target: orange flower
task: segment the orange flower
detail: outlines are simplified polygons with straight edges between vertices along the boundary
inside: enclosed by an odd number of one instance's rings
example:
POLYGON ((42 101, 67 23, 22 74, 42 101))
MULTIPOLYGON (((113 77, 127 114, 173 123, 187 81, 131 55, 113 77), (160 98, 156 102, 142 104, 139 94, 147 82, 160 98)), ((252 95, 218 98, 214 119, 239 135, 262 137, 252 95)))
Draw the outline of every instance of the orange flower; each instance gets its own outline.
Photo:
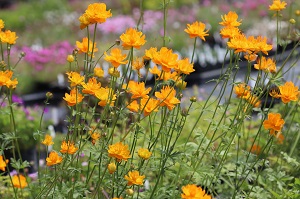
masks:
POLYGON ((273 135, 275 135, 275 132, 280 132, 285 122, 284 119, 282 119, 280 114, 278 113, 269 113, 268 115, 268 119, 263 122, 263 125, 266 130, 270 130, 270 134, 273 135))
POLYGON ((127 107, 130 111, 134 112, 138 112, 140 107, 140 106, 137 101, 138 100, 133 100, 133 101, 129 103, 127 107))
POLYGON ((0 32, 0 41, 3 43, 7 43, 11 45, 15 44, 18 37, 16 36, 16 32, 12 32, 9 30, 4 31, 6 32, 0 32))
POLYGON ((269 6, 269 10, 276 11, 280 11, 284 9, 285 9, 285 8, 287 4, 285 1, 281 2, 281 0, 273 0, 273 4, 269 6))
POLYGON ((81 30, 90 24, 99 23, 103 23, 107 20, 106 19, 111 17, 112 15, 109 9, 107 12, 106 8, 106 4, 104 3, 92 3, 94 4, 90 4, 87 9, 83 15, 79 17, 80 25, 81 30))
POLYGON ((139 171, 129 171, 127 175, 124 176, 124 178, 128 181, 127 185, 131 186, 132 185, 143 185, 143 180, 144 182, 145 175, 142 175, 142 177, 139 173, 139 171))
POLYGON ((143 110, 145 116, 146 116, 150 115, 153 111, 156 112, 157 112, 159 107, 160 101, 152 98, 148 99, 147 98, 143 98, 142 100, 141 98, 141 106, 143 110))
POLYGON ((223 21, 219 23, 220 25, 225 26, 231 26, 236 27, 241 25, 241 19, 240 21, 236 21, 238 20, 238 15, 235 13, 237 12, 229 11, 227 15, 226 13, 223 17, 222 15, 221 17, 223 21))
POLYGON ((248 59, 248 62, 251 62, 256 60, 258 56, 256 55, 258 54, 252 53, 248 54, 245 54, 244 57, 247 61, 248 59))
POLYGON ((47 146, 53 145, 55 143, 52 141, 52 137, 51 136, 47 134, 46 136, 45 134, 45 138, 41 143, 47 146))
POLYGON ((297 101, 299 97, 299 92, 298 87, 293 84, 293 82, 286 82, 284 85, 280 86, 279 85, 280 95, 281 99, 283 103, 287 103, 291 101, 297 101))
POLYGON ((73 88, 70 92, 70 94, 66 93, 65 92, 65 97, 62 98, 67 102, 68 106, 73 106, 81 102, 82 102, 82 101, 84 97, 83 95, 78 92, 78 90, 74 89, 73 88))
POLYGON ((188 75, 196 70, 193 67, 193 63, 190 63, 188 59, 189 58, 185 58, 185 59, 180 60, 179 59, 178 64, 175 69, 177 72, 182 73, 188 75))
POLYGON ((227 43, 228 47, 234 49, 235 51, 233 52, 237 53, 242 52, 251 53, 249 43, 246 36, 243 34, 237 34, 237 35, 231 38, 227 43))
POLYGON ((100 132, 96 131, 94 126, 93 128, 92 126, 92 130, 89 131, 90 137, 91 135, 92 143, 93 144, 97 143, 95 142, 99 140, 101 136, 100 132))
POLYGON ((232 26, 225 26, 224 28, 220 30, 220 35, 221 35, 223 39, 228 38, 232 38, 240 34, 241 34, 239 28, 232 26))
POLYGON ((250 93, 250 86, 245 84, 246 83, 240 83, 234 87, 235 94, 236 94, 238 98, 242 98, 246 96, 250 93))
POLYGON ((5 70, 7 71, 0 71, 0 86, 5 86, 9 88, 13 88, 13 89, 17 87, 15 86, 19 83, 18 82, 16 78, 13 80, 11 79, 13 75, 13 72, 9 70, 5 70))
POLYGON ((123 43, 122 45, 124 48, 125 49, 130 49, 132 47, 138 49, 146 43, 145 36, 142 32, 135 30, 137 29, 130 28, 126 30, 126 32, 121 35, 120 38, 123 43))
POLYGON ((71 84, 71 88, 72 87, 82 84, 82 83, 84 80, 84 76, 81 76, 79 73, 71 71, 72 72, 67 72, 66 74, 68 75, 68 79, 71 84))
POLYGON ((98 83, 95 77, 93 77, 89 79, 88 82, 89 83, 86 83, 82 82, 81 85, 82 85, 84 89, 81 91, 86 94, 95 95, 95 93, 99 88, 100 90, 101 84, 100 82, 98 83))
POLYGON ((275 84, 274 86, 271 86, 269 94, 270 96, 277 99, 280 98, 280 93, 279 86, 278 88, 275 84))
POLYGON ((132 94, 131 98, 133 99, 142 98, 148 98, 148 95, 151 90, 151 87, 150 87, 146 89, 145 87, 145 83, 143 82, 137 82, 130 80, 128 84, 128 91, 126 91, 132 94))
POLYGON ((3 29, 5 26, 5 24, 3 20, 1 18, 0 21, 0 32, 2 28, 3 29))
POLYGON ((149 72, 153 74, 154 75, 160 76, 160 75, 162 71, 158 69, 157 65, 153 66, 155 67, 149 69, 149 72))
POLYGON ((82 42, 76 41, 76 45, 79 53, 86 53, 90 56, 94 56, 94 53, 98 51, 98 48, 96 46, 96 41, 94 44, 91 40, 90 42, 87 37, 84 37, 82 40, 82 42), (93 55, 92 53, 93 51, 93 55))
POLYGON ((142 148, 141 147, 138 151, 138 156, 143 159, 146 160, 150 158, 152 154, 153 153, 148 150, 149 149, 142 148))
POLYGON ((0 155, 0 170, 5 171, 6 169, 7 164, 9 161, 7 158, 4 162, 4 160, 2 155, 0 155))
POLYGON ((104 72, 102 68, 100 67, 95 67, 94 70, 94 76, 99 77, 99 78, 104 77, 104 72))
POLYGON ((176 95, 176 90, 174 88, 167 86, 166 86, 162 88, 160 92, 155 92, 155 96, 161 101, 160 106, 167 106, 168 109, 171 110, 175 107, 175 105, 180 103, 180 101, 175 97, 176 95))
POLYGON ((140 70, 145 66, 144 61, 144 59, 142 58, 137 58, 133 61, 132 65, 132 69, 137 71, 139 77, 142 77, 140 73, 140 70))
POLYGON ((272 50, 272 45, 267 44, 267 39, 268 38, 259 36, 255 39, 254 37, 250 37, 248 40, 248 44, 249 42, 252 48, 252 51, 255 53, 261 52, 267 55, 268 55, 268 51, 272 50), (251 39, 252 38, 254 39, 251 39))
POLYGON ((159 52, 155 53, 153 57, 153 61, 154 63, 159 65, 162 66, 162 70, 166 72, 168 72, 172 69, 176 68, 178 64, 178 55, 174 53, 173 53, 172 49, 169 49, 165 47, 162 47, 159 52))
POLYGON ((113 91, 109 88, 104 88, 102 87, 95 92, 95 97, 96 97, 100 100, 98 104, 98 105, 103 106, 107 106, 105 105, 109 102, 112 107, 114 104, 115 99, 116 101, 116 95, 111 92, 113 91))
POLYGON ((128 158, 130 158, 130 152, 128 148, 128 145, 123 145, 123 143, 119 142, 112 145, 109 145, 108 153, 109 157, 116 158, 117 161, 119 162, 123 161, 121 160, 127 161, 128 158))
POLYGON ((205 36, 206 36, 210 35, 206 33, 208 33, 208 30, 205 30, 206 26, 204 23, 196 21, 197 22, 195 22, 191 24, 187 24, 187 29, 184 30, 185 32, 189 34, 190 38, 194 38, 198 37, 205 41, 205 36))
POLYGON ((20 188, 24 188, 28 186, 26 179, 23 175, 19 174, 21 175, 14 175, 12 178, 12 183, 14 187, 20 188))
POLYGON ((121 53, 121 49, 117 48, 113 48, 111 51, 111 55, 110 56, 105 52, 104 51, 105 57, 104 59, 109 62, 110 62, 116 69, 119 65, 128 63, 128 60, 126 60, 127 55, 121 53))
POLYGON ((250 150, 250 152, 254 154, 259 155, 261 151, 261 147, 259 145, 255 144, 254 143, 250 150))
POLYGON ((57 152, 53 151, 51 152, 50 152, 49 156, 46 158, 47 166, 52 166, 56 164, 60 164, 62 162, 63 158, 60 156, 59 156, 57 152))
POLYGON ((68 141, 69 142, 63 141, 61 145, 61 149, 60 152, 63 153, 67 153, 72 155, 72 154, 76 153, 76 152, 78 149, 78 147, 75 147, 74 143, 70 143, 72 142, 68 141))
POLYGON ((194 184, 189 184, 185 186, 184 186, 181 188, 183 193, 181 194, 181 198, 184 199, 211 199, 212 197, 210 195, 206 194, 205 190, 201 190, 203 189, 200 187, 198 187, 194 184))
POLYGON ((112 174, 116 171, 117 167, 115 163, 109 163, 107 168, 108 168, 110 174, 112 174))
POLYGON ((243 98, 247 100, 248 103, 255 107, 259 107, 261 104, 261 102, 258 97, 250 93, 247 94, 247 95, 243 97, 243 98))
POLYGON ((257 61, 257 64, 254 64, 254 68, 258 70, 262 70, 266 72, 268 72, 275 73, 276 71, 276 65, 274 60, 270 58, 262 57, 260 57, 262 58, 257 61))
POLYGON ((156 48, 152 47, 148 50, 145 50, 145 54, 143 58, 146 60, 150 60, 153 59, 154 54, 157 53, 157 48, 155 47, 156 48))

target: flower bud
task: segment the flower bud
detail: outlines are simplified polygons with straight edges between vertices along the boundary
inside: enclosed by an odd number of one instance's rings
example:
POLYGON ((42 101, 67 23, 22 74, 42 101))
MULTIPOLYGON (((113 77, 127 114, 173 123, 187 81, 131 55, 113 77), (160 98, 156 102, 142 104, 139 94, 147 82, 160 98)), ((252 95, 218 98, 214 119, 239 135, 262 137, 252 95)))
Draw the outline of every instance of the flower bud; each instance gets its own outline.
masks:
POLYGON ((70 63, 74 61, 74 56, 72 55, 68 55, 67 57, 67 61, 70 63))
POLYGON ((53 98, 53 93, 49 92, 46 93, 46 98, 49 99, 53 98))
POLYGON ((116 41, 115 39, 115 43, 118 47, 120 44, 120 40, 117 39, 116 41))
POLYGON ((300 16, 300 10, 296 10, 295 12, 296 16, 300 16))
POLYGON ((25 57, 26 55, 26 53, 25 52, 21 52, 20 55, 21 57, 25 57))
POLYGON ((134 194, 134 190, 132 189, 127 189, 126 192, 127 195, 132 196, 134 194))
POLYGON ((111 69, 110 67, 108 71, 109 75, 110 75, 114 77, 118 77, 116 78, 120 77, 120 72, 113 67, 111 67, 111 69))
POLYGON ((292 18, 288 21, 292 24, 295 24, 296 23, 295 19, 292 18))
POLYGON ((117 168, 115 163, 109 163, 108 166, 109 173, 112 174, 115 172, 117 168))
POLYGON ((190 98, 191 103, 192 102, 196 102, 197 100, 198 99, 194 96, 190 98))

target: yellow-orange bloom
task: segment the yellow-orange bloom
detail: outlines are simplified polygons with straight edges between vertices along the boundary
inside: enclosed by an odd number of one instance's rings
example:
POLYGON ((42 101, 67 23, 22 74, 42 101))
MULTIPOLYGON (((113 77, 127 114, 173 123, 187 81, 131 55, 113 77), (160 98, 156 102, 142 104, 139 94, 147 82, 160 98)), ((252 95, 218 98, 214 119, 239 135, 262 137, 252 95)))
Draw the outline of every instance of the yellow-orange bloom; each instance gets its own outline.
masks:
POLYGON ((51 166, 54 165, 59 164, 62 162, 63 158, 60 156, 59 156, 57 152, 53 151, 51 152, 50 152, 49 156, 46 158, 47 166, 51 166))
POLYGON ((143 58, 146 60, 150 60, 153 59, 154 54, 157 53, 157 48, 156 47, 152 47, 148 50, 145 50, 145 54, 143 58))
POLYGON ((5 25, 4 21, 1 19, 0 20, 0 32, 2 28, 3 29, 5 25))
POLYGON ((248 40, 249 46, 250 44, 252 48, 251 50, 255 53, 261 52, 267 55, 268 55, 268 51, 272 50, 273 46, 271 44, 267 44, 267 38, 265 37, 258 36, 257 38, 251 37, 250 36, 248 40), (251 39, 252 38, 254 39, 251 39))
POLYGON ((200 187, 198 187, 194 184, 189 184, 185 186, 184 186, 181 188, 183 193, 181 194, 181 198, 184 199, 211 199, 212 197, 210 195, 206 194, 205 190, 201 190, 203 189, 200 187))
POLYGON ((235 51, 233 52, 237 53, 242 52, 251 53, 249 43, 246 36, 243 34, 237 34, 237 35, 231 38, 227 43, 228 47, 234 49, 235 51))
POLYGON ((250 92, 245 96, 242 97, 245 99, 246 99, 246 101, 250 104, 255 107, 259 107, 261 104, 261 102, 257 96, 252 94, 250 92))
POLYGON ((83 88, 82 92, 86 94, 95 95, 95 92, 100 89, 101 85, 101 84, 99 81, 98 83, 95 77, 93 77, 89 79, 88 82, 89 83, 84 83, 84 82, 80 84, 84 87, 83 88))
POLYGON ((135 30, 137 29, 130 28, 128 29, 127 29, 125 33, 123 33, 120 37, 121 41, 123 42, 122 45, 124 48, 125 49, 130 49, 132 47, 138 49, 146 43, 145 36, 142 32, 135 30))
POLYGON ((105 51, 104 53, 105 57, 104 59, 109 62, 110 62, 116 69, 119 65, 128 63, 128 60, 126 60, 127 55, 126 54, 122 54, 121 49, 117 48, 113 48, 110 53, 110 57, 105 51))
POLYGON ((208 30, 205 30, 206 26, 204 23, 196 21, 197 22, 195 22, 191 24, 187 24, 187 29, 184 30, 185 32, 189 34, 190 38, 193 38, 198 37, 205 41, 205 36, 206 36, 210 35, 206 33, 208 33, 208 30))
POLYGON ((133 101, 129 103, 127 107, 130 111, 134 112, 138 112, 140 108, 140 106, 137 101, 138 100, 133 100, 133 101))
POLYGON ((232 26, 225 26, 224 28, 220 30, 220 35, 221 35, 223 39, 228 38, 232 38, 236 36, 241 34, 239 28, 232 26))
POLYGON ((106 106, 107 103, 109 103, 112 107, 114 104, 115 99, 116 101, 116 94, 114 94, 112 93, 112 89, 108 88, 104 88, 102 87, 95 92, 95 97, 96 97, 100 100, 98 104, 98 105, 102 106, 106 106))
POLYGON ((45 137, 45 138, 41 143, 47 146, 53 145, 55 143, 52 141, 52 137, 50 135, 46 134, 45 137))
POLYGON ((193 64, 194 63, 190 63, 189 59, 187 58, 183 59, 178 61, 178 65, 176 66, 175 71, 179 72, 177 73, 182 73, 188 75, 193 72, 195 71, 193 64))
POLYGON ((117 167, 115 163, 109 163, 107 168, 108 168, 110 174, 112 174, 116 171, 117 167))
POLYGON ((9 70, 5 70, 7 71, 0 71, 0 86, 6 86, 8 88, 12 88, 12 89, 16 88, 17 83, 18 85, 18 80, 16 78, 12 80, 13 72, 9 70))
POLYGON ((84 97, 81 93, 77 92, 79 91, 75 89, 72 89, 70 92, 70 94, 66 93, 65 92, 65 97, 62 98, 67 102, 68 106, 73 106, 81 102, 82 102, 82 101, 84 97))
POLYGON ((268 119, 266 119, 263 123, 263 125, 266 130, 270 130, 270 134, 272 135, 276 135, 276 132, 280 132, 285 122, 284 119, 282 119, 280 114, 278 113, 269 113, 268 115, 268 119))
POLYGON ((283 103, 287 103, 291 101, 297 101, 299 97, 299 93, 300 94, 297 86, 294 85, 293 82, 289 81, 291 82, 286 82, 284 85, 280 86, 279 87, 280 93, 279 97, 280 96, 283 103))
POLYGON ((261 151, 261 147, 259 145, 255 144, 254 143, 250 150, 250 152, 254 154, 259 155, 261 151))
POLYGON ((141 77, 140 70, 145 66, 144 62, 144 58, 137 58, 133 61, 132 65, 132 69, 137 71, 139 77, 141 77))
POLYGON ((148 98, 144 98, 142 99, 141 100, 141 108, 143 109, 144 115, 144 116, 148 116, 149 115, 153 112, 157 112, 159 107, 160 101, 153 98, 147 99, 148 98))
POLYGON ((99 23, 103 23, 107 20, 106 19, 111 17, 112 15, 109 9, 107 12, 106 8, 106 4, 104 3, 92 3, 94 4, 90 4, 87 9, 83 15, 79 17, 80 25, 81 30, 90 24, 99 23))
POLYGON ((178 64, 178 55, 174 53, 173 53, 172 49, 169 49, 165 47, 162 47, 158 52, 153 55, 153 57, 152 61, 156 64, 161 66, 163 71, 168 72, 172 69, 176 68, 178 64))
POLYGON ((132 80, 130 80, 128 84, 128 91, 126 91, 132 94, 131 98, 133 99, 142 98, 148 98, 148 95, 151 90, 151 87, 150 87, 146 89, 145 87, 145 83, 143 82, 136 82, 132 80))
POLYGON ((9 30, 4 31, 6 32, 0 32, 0 41, 3 43, 11 44, 11 45, 15 44, 18 37, 16 36, 16 32, 13 32, 9 30))
POLYGON ((273 1, 272 5, 269 6, 269 10, 276 11, 280 11, 286 8, 287 3, 284 1, 281 2, 281 0, 273 0, 273 1))
POLYGON ((246 83, 240 83, 234 87, 234 91, 238 98, 242 98, 246 96, 250 93, 250 86, 245 84, 246 83))
POLYGON ((130 152, 128 148, 128 145, 125 145, 121 142, 119 142, 112 145, 109 145, 108 153, 109 157, 116 158, 117 161, 119 162, 123 161, 121 160, 127 161, 128 158, 130 158, 130 152))
POLYGON ((24 188, 28 186, 26 179, 23 175, 19 174, 21 175, 14 175, 12 178, 12 183, 14 187, 20 188, 24 188))
POLYGON ((129 171, 127 175, 124 176, 124 178, 128 181, 127 185, 131 186, 132 185, 143 185, 143 180, 144 182, 145 175, 142 175, 142 177, 139 173, 139 171, 129 171))
POLYGON ((79 148, 75 146, 74 143, 73 143, 69 141, 68 142, 64 141, 63 141, 61 145, 61 149, 60 152, 63 153, 67 153, 72 155, 72 154, 76 153, 76 152, 78 149, 79 148))
POLYGON ((72 87, 82 84, 83 80, 84 82, 85 77, 80 75, 79 73, 71 71, 72 72, 68 72, 66 73, 68 76, 68 80, 71 84, 69 85, 72 87))
POLYGON ((94 70, 94 76, 99 77, 99 78, 104 77, 104 72, 102 68, 100 67, 95 67, 94 70))
POLYGON ((268 73, 268 72, 275 73, 276 71, 276 65, 274 60, 270 58, 262 57, 260 58, 262 59, 258 59, 257 64, 254 64, 254 68, 258 70, 262 70, 268 73))
POLYGON ((7 158, 4 162, 4 160, 2 155, 0 155, 0 170, 5 171, 6 169, 7 164, 9 161, 7 158))
POLYGON ((229 11, 227 15, 226 13, 223 17, 222 15, 221 17, 223 21, 219 23, 220 25, 225 26, 231 26, 236 27, 241 25, 241 19, 240 21, 236 21, 238 20, 238 15, 235 13, 237 12, 229 11))
POLYGON ((143 159, 146 160, 150 158, 152 154, 152 151, 151 153, 148 149, 144 148, 140 148, 138 151, 138 156, 143 159))
POLYGON ((155 92, 155 96, 161 101, 160 106, 167 106, 168 109, 171 110, 175 107, 175 105, 180 103, 180 99, 179 101, 175 96, 176 96, 176 90, 174 88, 169 86, 166 86, 162 88, 160 92, 155 92))
POLYGON ((96 42, 89 41, 87 37, 84 37, 82 40, 82 42, 76 41, 76 45, 79 53, 86 53, 90 56, 94 56, 94 53, 98 51, 98 48, 96 46, 96 42))

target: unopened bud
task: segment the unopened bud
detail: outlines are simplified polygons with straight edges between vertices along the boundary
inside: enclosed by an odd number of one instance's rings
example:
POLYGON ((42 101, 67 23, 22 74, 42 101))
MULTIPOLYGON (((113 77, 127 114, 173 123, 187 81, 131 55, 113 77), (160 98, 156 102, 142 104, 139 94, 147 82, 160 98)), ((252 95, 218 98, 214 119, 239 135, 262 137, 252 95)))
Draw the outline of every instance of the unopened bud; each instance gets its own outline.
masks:
POLYGON ((109 163, 107 168, 108 168, 110 174, 113 174, 116 170, 117 168, 115 163, 109 163))
POLYGON ((70 63, 74 61, 74 56, 72 55, 68 55, 67 57, 67 61, 70 63))
POLYGON ((26 53, 25 52, 21 52, 20 55, 21 57, 25 57, 26 55, 26 53))
POLYGON ((134 194, 134 190, 132 189, 127 189, 126 192, 127 195, 132 196, 134 194))
POLYGON ((196 102, 197 100, 198 99, 194 96, 190 98, 191 103, 192 102, 196 102))
POLYGON ((114 77, 118 77, 116 78, 120 77, 120 72, 116 69, 113 67, 111 67, 111 69, 110 67, 108 71, 109 75, 110 75, 114 77))
POLYGON ((300 10, 296 10, 295 12, 296 16, 300 16, 300 10))
POLYGON ((293 19, 291 19, 288 21, 292 24, 295 24, 296 22, 296 20, 292 18, 293 19))
POLYGON ((46 95, 47 99, 49 99, 53 98, 53 93, 49 92, 47 92, 46 95))
POLYGON ((118 47, 119 46, 121 42, 119 42, 121 41, 117 39, 116 41, 115 39, 115 43, 118 47))

